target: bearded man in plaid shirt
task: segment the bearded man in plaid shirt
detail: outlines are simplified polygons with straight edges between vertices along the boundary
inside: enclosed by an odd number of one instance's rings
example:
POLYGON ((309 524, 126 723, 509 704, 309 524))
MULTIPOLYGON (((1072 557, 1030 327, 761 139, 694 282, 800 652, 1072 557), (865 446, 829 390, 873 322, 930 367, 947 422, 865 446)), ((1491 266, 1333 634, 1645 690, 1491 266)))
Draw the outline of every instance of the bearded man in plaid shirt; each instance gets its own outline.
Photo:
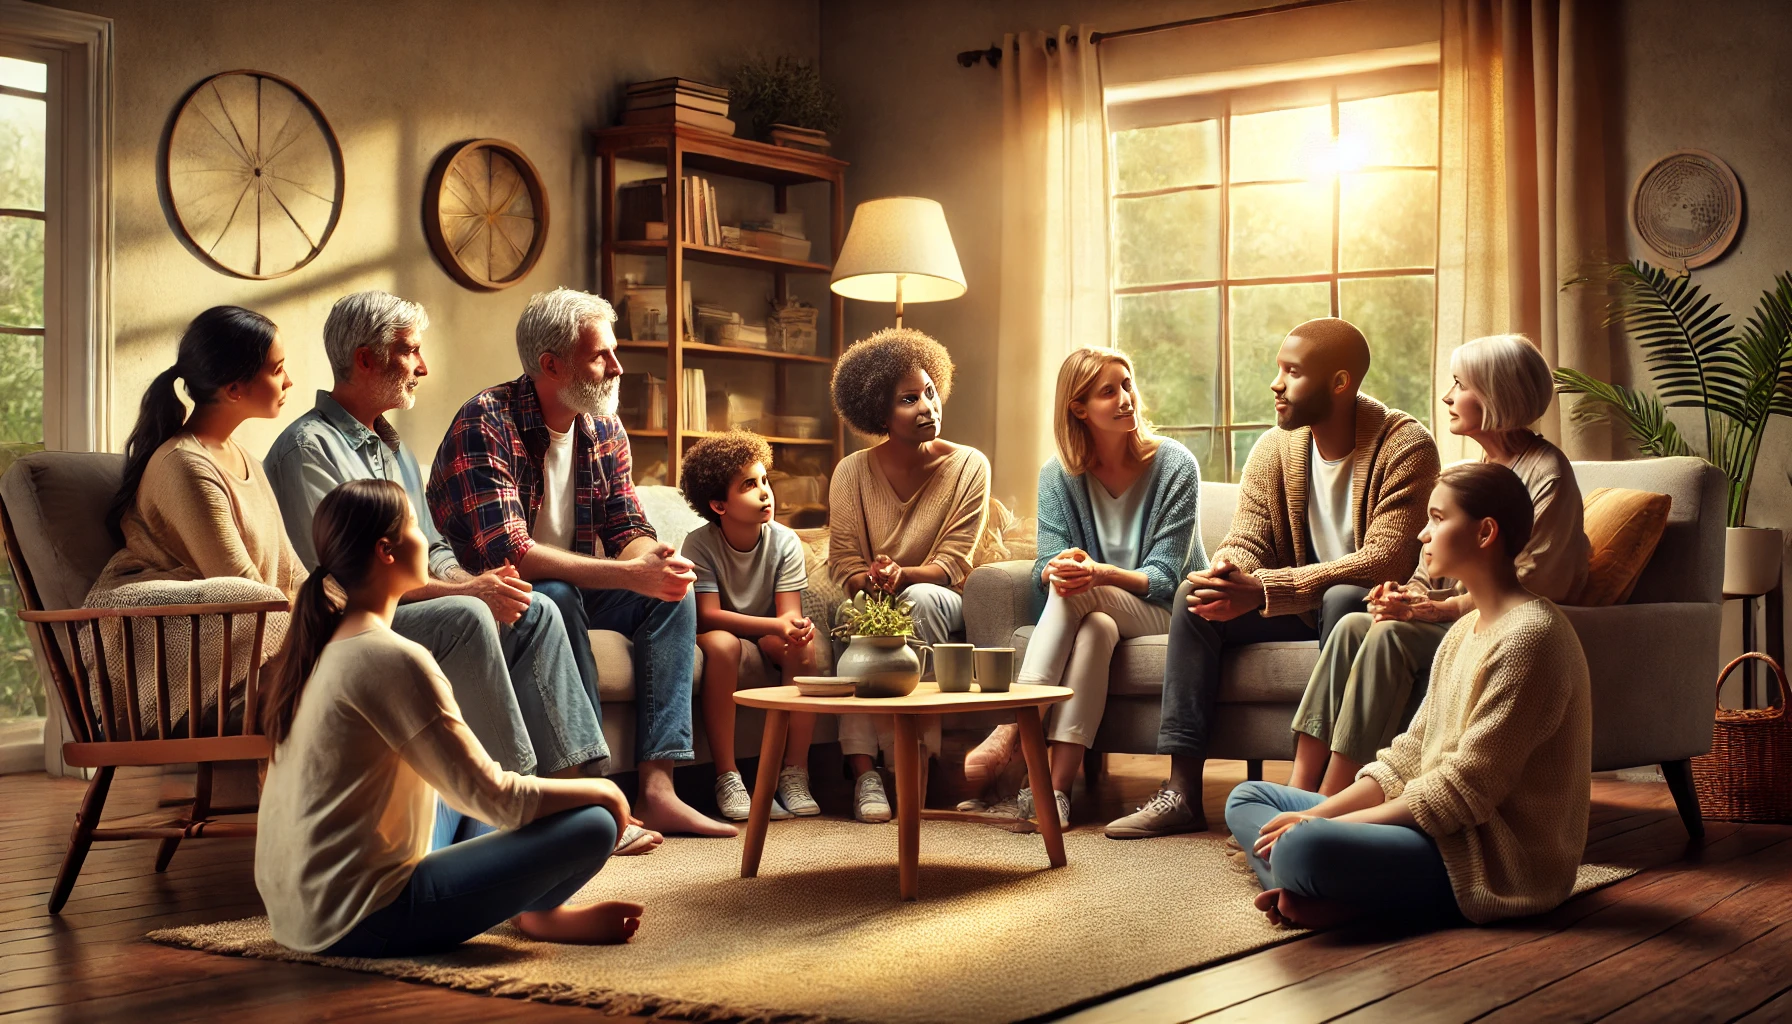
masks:
POLYGON ((616 355, 612 307, 598 296, 563 288, 533 296, 518 321, 515 340, 524 375, 478 393, 458 411, 435 457, 427 494, 432 517, 463 566, 476 573, 509 564, 559 608, 579 672, 595 701, 598 675, 587 630, 610 629, 632 638, 640 789, 634 810, 648 828, 662 832, 733 837, 737 830, 688 806, 674 793, 672 771, 677 762, 694 760, 691 712, 696 626, 693 565, 656 537, 640 507, 632 482, 628 436, 615 413, 621 366, 616 355))

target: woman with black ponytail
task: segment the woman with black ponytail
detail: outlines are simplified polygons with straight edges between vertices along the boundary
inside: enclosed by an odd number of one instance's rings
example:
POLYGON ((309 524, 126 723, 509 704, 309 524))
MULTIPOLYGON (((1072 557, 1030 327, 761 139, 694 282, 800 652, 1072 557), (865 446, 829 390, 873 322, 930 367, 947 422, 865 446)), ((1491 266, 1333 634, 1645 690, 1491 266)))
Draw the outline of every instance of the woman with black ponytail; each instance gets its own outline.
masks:
POLYGON ((276 940, 296 950, 354 957, 417 955, 448 949, 507 919, 539 942, 625 943, 639 925, 640 904, 605 902, 575 908, 562 905, 599 871, 614 848, 619 825, 630 822, 628 802, 613 782, 602 778, 557 779, 523 776, 499 768, 464 724, 446 678, 426 649, 389 628, 400 598, 427 581, 427 545, 402 486, 387 480, 357 480, 338 486, 319 503, 312 527, 319 565, 299 593, 282 665, 261 709, 261 725, 275 746, 260 803, 255 873, 276 940), (346 595, 340 607, 325 591, 327 577, 346 595))
MULTIPOLYGON (((292 383, 285 370, 284 349, 273 321, 241 307, 217 306, 193 318, 180 339, 176 362, 155 377, 142 398, 138 420, 127 442, 124 477, 107 519, 115 541, 122 544, 86 596, 87 607, 226 602, 256 599, 254 583, 276 588, 290 600, 307 575, 285 532, 278 501, 258 459, 252 458, 231 436, 246 419, 277 417, 292 383), (190 415, 175 388, 180 380, 193 407, 190 415)), ((201 720, 215 715, 223 626, 208 619, 200 643, 206 683, 201 720)), ((233 628, 231 680, 247 676, 250 645, 249 618, 239 616, 233 628)), ((167 638, 170 664, 185 664, 189 638, 183 624, 174 623, 167 638)), ((169 710, 177 735, 186 732, 186 688, 172 687, 169 710)), ((277 650, 287 625, 285 614, 268 616, 264 660, 277 650)), ((116 628, 102 631, 111 664, 123 663, 123 633, 116 628)), ((146 691, 138 708, 147 720, 154 710, 146 691)), ((155 656, 139 633, 138 658, 155 656)))

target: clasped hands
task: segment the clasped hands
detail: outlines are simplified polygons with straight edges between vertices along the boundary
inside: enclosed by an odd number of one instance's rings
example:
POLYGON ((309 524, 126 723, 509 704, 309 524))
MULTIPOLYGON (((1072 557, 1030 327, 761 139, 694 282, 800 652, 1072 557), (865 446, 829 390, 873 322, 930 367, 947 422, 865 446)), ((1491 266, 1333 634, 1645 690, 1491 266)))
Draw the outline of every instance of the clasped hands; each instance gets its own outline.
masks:
POLYGON ((1266 601, 1262 581, 1223 558, 1214 562, 1207 570, 1191 572, 1186 578, 1194 588, 1187 598, 1188 611, 1209 621, 1222 622, 1230 620, 1262 607, 1266 601))
POLYGON ((506 625, 514 624, 528 609, 531 599, 532 586, 508 560, 498 567, 463 580, 461 587, 465 594, 479 599, 487 605, 497 622, 506 625))
POLYGON ((808 644, 813 640, 815 633, 813 622, 798 611, 794 611, 773 617, 780 624, 777 634, 787 645, 798 646, 808 644))
POLYGON ((1367 609, 1375 621, 1403 621, 1442 622, 1450 619, 1449 610, 1443 603, 1431 600, 1428 590, 1416 583, 1402 585, 1389 581, 1376 586, 1366 597, 1367 609))
POLYGON ((629 589, 665 602, 677 602, 685 597, 696 578, 693 563, 679 555, 674 547, 660 541, 631 560, 629 589))
POLYGON ((875 557, 868 570, 864 590, 894 595, 904 587, 904 571, 902 566, 889 556, 880 554, 875 557))
POLYGON ((1074 596, 1106 583, 1113 567, 1095 560, 1083 549, 1073 547, 1065 550, 1048 562, 1042 573, 1042 580, 1061 598, 1074 596))

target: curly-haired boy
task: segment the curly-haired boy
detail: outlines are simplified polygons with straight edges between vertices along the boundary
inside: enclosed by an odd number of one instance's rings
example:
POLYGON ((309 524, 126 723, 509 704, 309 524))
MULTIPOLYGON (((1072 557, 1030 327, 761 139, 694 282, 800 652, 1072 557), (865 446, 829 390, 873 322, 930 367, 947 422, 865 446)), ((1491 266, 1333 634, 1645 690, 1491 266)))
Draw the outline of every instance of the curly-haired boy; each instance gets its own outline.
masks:
MULTIPOLYGON (((681 552, 696 568, 697 644, 704 656, 701 711, 716 769, 715 794, 720 814, 734 821, 748 818, 751 799, 735 759, 733 694, 738 684, 742 639, 755 641, 760 656, 779 668, 785 679, 815 672, 815 625, 802 615, 801 600, 808 581, 801 544, 793 531, 773 520, 775 503, 767 475, 773 453, 759 435, 738 430, 702 439, 685 451, 679 479, 687 502, 707 523, 686 536, 681 552)), ((772 815, 775 819, 819 814, 819 808, 809 789, 807 754, 815 723, 814 714, 792 714, 772 815)))

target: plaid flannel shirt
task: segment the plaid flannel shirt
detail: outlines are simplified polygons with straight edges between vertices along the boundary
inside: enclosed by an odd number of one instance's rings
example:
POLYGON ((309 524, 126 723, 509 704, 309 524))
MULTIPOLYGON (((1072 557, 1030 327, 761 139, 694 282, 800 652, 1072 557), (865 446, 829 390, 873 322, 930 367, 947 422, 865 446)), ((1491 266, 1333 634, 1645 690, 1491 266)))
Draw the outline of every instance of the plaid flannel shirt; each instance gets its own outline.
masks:
MULTIPOLYGON (((527 375, 486 389, 464 404, 453 420, 436 454, 426 493, 433 520, 464 568, 478 574, 506 563, 519 564, 535 542, 530 534, 544 499, 543 459, 550 439, 534 382, 527 375)), ((580 415, 575 419, 574 476, 575 524, 573 550, 580 555, 616 557, 633 539, 657 536, 642 511, 632 481, 629 441, 619 418, 580 415)))

